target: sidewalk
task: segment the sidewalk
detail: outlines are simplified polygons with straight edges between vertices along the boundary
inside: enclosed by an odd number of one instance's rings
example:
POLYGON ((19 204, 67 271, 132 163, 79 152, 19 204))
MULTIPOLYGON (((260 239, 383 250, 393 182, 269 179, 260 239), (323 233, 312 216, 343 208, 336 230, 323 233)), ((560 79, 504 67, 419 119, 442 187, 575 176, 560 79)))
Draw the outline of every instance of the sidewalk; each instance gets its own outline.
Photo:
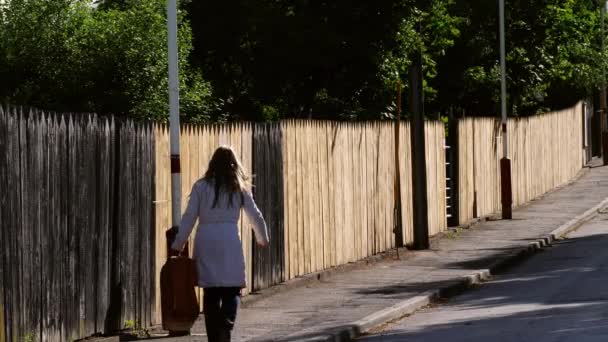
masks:
MULTIPOLYGON (((313 340, 318 341, 335 340, 335 334, 352 335, 357 330, 366 330, 378 324, 414 311, 428 303, 430 297, 436 295, 438 290, 456 290, 463 287, 463 278, 470 282, 479 277, 489 276, 488 270, 495 271, 499 265, 512 260, 516 255, 521 256, 523 251, 530 249, 531 243, 543 238, 560 227, 560 234, 574 227, 596 207, 608 198, 608 167, 598 167, 585 171, 584 175, 571 184, 549 194, 513 212, 513 221, 485 221, 464 230, 447 234, 440 238, 434 239, 430 250, 401 252, 401 260, 385 261, 351 271, 331 275, 301 287, 289 289, 256 301, 243 305, 237 318, 237 325, 233 335, 233 341, 280 341, 313 340)), ((196 335, 180 341, 205 341, 203 320, 200 316, 192 332, 196 335)))

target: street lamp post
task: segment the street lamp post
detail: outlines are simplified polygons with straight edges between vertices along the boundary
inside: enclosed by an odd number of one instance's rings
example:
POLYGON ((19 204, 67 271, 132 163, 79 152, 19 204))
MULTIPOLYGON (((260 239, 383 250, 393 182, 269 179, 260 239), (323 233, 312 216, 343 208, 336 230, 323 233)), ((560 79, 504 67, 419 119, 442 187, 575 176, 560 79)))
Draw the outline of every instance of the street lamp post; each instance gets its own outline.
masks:
POLYGON ((181 217, 181 187, 180 154, 179 156, 180 145, 179 141, 180 135, 179 104, 179 89, 178 66, 177 31, 177 0, 168 0, 167 5, 168 50, 169 97, 170 119, 170 146, 171 178, 172 224, 175 227, 179 225, 181 217))
POLYGON ((505 27, 504 0, 499 0, 499 27, 500 55, 501 77, 501 114, 502 120, 501 124, 503 151, 503 157, 500 162, 501 178, 501 192, 502 214, 502 219, 512 219, 512 192, 511 169, 511 162, 508 156, 507 124, 506 85, 506 72, 505 49, 505 27))
POLYGON ((600 120, 602 148, 603 164, 608 166, 608 125, 606 117, 607 113, 606 87, 605 52, 605 19, 606 7, 608 3, 604 0, 602 4, 600 4, 601 22, 601 48, 602 70, 602 79, 600 97, 600 110, 601 116, 600 120))

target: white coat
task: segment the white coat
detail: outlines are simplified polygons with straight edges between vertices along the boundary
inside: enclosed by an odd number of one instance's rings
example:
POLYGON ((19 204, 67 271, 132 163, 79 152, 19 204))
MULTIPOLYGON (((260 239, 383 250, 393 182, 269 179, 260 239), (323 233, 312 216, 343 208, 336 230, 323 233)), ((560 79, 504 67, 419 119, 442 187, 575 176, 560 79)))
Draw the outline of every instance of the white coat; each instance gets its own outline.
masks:
POLYGON ((181 250, 192 231, 195 223, 198 218, 198 227, 194 241, 193 257, 197 266, 199 287, 246 287, 246 277, 245 262, 239 232, 238 223, 242 207, 253 224, 256 240, 260 243, 269 241, 266 224, 261 213, 255 203, 251 194, 247 192, 233 194, 231 206, 228 193, 221 191, 216 207, 212 209, 214 198, 214 187, 207 181, 201 179, 193 185, 187 207, 180 224, 178 234, 171 248, 177 250, 181 250))

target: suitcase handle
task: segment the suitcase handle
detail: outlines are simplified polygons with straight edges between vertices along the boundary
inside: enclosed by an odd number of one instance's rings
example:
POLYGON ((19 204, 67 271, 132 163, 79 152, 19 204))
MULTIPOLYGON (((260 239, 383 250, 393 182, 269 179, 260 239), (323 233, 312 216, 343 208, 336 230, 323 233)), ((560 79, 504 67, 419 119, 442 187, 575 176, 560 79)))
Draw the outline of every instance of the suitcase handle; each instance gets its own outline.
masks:
POLYGON ((172 227, 166 231, 167 249, 167 259, 171 258, 172 257, 188 257, 189 255, 189 244, 190 243, 186 242, 184 247, 180 253, 174 252, 171 248, 171 246, 175 240, 177 236, 178 230, 179 228, 176 226, 172 227))

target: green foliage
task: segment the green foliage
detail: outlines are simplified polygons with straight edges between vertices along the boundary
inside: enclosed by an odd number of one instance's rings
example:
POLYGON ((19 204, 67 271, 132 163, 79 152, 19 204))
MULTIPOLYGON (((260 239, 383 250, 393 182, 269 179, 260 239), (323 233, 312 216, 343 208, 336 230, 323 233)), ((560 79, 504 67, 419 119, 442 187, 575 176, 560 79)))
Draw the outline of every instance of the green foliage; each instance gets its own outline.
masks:
MULTIPOLYGON (((376 1, 321 0, 201 1, 182 0, 179 21, 180 104, 184 121, 275 120, 285 117, 324 118, 351 120, 393 118, 396 110, 396 84, 403 84, 402 108, 407 115, 409 96, 408 80, 413 53, 423 52, 425 109, 427 113, 446 113, 449 108, 462 109, 470 115, 493 115, 498 114, 500 99, 497 2, 484 0, 398 0, 376 1)), ((96 0, 93 7, 90 0, 10 0, 0 11, 0 101, 64 111, 106 112, 162 121, 166 120, 168 111, 165 0, 96 0)), ((600 49, 600 13, 591 0, 511 0, 506 2, 507 81, 510 114, 524 115, 567 106, 591 94, 601 83, 606 62, 600 49)))
MULTIPOLYGON (((0 98, 5 101, 63 111, 107 112, 157 120, 166 120, 168 110, 165 0, 135 0, 125 1, 123 6, 106 6, 92 7, 90 1, 74 0, 11 0, 3 11, 0 35, 1 43, 0 77, 4 80, 0 86, 0 98)), ((179 35, 180 64, 182 75, 180 90, 184 106, 195 120, 204 120, 213 107, 212 89, 199 72, 190 72, 188 58, 191 48, 191 35, 189 25, 185 20, 181 20, 179 35)))
MULTIPOLYGON (((452 44, 459 33, 458 27, 460 20, 449 13, 452 0, 433 0, 425 11, 417 9, 413 1, 404 0, 355 2, 344 0, 307 1, 291 0, 261 1, 228 0, 219 2, 207 1, 194 1, 187 7, 194 35, 193 62, 206 72, 214 88, 226 102, 227 111, 237 118, 266 119, 268 105, 284 116, 353 119, 377 118, 379 113, 393 114, 396 81, 407 77, 411 53, 419 48, 425 49, 426 73, 429 78, 436 77, 435 60, 452 44), (424 27, 423 34, 416 33, 416 24, 420 19, 424 27)), ((435 89, 426 86, 427 96, 432 97, 435 89)))
POLYGON ((136 322, 135 320, 126 320, 124 326, 125 329, 131 329, 135 328, 136 322))
POLYGON ((458 239, 460 236, 462 230, 459 228, 455 228, 457 229, 450 229, 444 233, 444 236, 448 239, 458 239))
MULTIPOLYGON (((591 95, 601 82, 602 61, 600 47, 599 9, 595 8, 592 1, 572 0, 525 0, 506 1, 506 52, 509 113, 522 115, 571 105, 583 97, 591 95)), ((454 8, 454 14, 467 19, 460 37, 439 63, 439 76, 434 84, 440 95, 430 106, 433 110, 445 110, 449 106, 464 108, 470 114, 492 115, 499 111, 500 97, 500 74, 496 3, 480 0, 462 0, 454 8)))
POLYGON ((37 341, 36 334, 33 332, 27 332, 23 337, 23 342, 35 342, 37 341))
POLYGON ((130 333, 136 337, 141 338, 150 338, 150 334, 148 330, 143 328, 142 327, 138 320, 126 320, 124 325, 124 329, 130 331, 130 333))

